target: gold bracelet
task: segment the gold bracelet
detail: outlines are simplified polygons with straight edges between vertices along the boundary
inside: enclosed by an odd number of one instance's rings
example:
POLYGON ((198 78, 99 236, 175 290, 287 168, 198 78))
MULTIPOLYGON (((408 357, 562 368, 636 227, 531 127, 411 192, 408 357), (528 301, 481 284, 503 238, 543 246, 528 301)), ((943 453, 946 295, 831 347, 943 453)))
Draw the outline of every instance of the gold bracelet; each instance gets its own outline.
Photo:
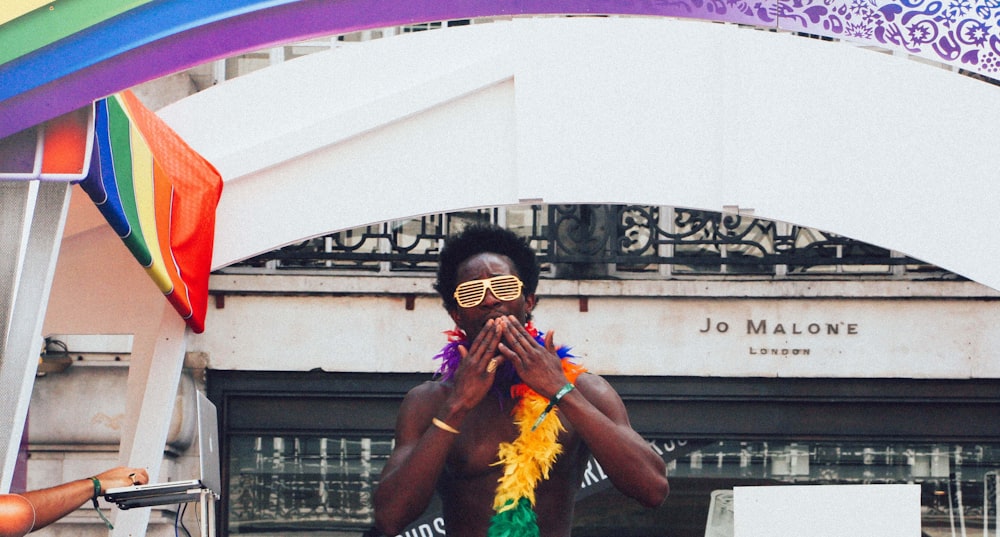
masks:
POLYGON ((456 434, 460 434, 460 431, 449 425, 436 417, 432 419, 432 423, 437 427, 441 429, 450 433, 456 434))

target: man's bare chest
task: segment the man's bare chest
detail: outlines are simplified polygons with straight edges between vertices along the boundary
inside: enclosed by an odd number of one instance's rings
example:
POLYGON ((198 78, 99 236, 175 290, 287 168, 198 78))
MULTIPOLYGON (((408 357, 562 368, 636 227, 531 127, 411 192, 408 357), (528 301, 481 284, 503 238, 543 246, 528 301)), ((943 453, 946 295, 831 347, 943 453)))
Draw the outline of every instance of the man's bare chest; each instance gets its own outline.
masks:
POLYGON ((516 439, 518 431, 510 412, 511 404, 508 400, 501 406, 500 402, 494 399, 485 401, 469 414, 463 423, 461 433, 452 447, 447 461, 449 471, 455 478, 469 478, 486 474, 498 473, 501 469, 495 465, 499 446, 502 442, 511 442, 516 439))
MULTIPOLYGON (((512 443, 519 435, 519 430, 512 417, 510 401, 501 406, 497 400, 486 401, 467 417, 463 424, 461 434, 453 445, 447 461, 448 471, 454 479, 470 479, 487 475, 494 479, 503 471, 498 464, 498 449, 501 443, 512 443)), ((559 440, 563 447, 563 456, 557 459, 555 471, 559 471, 562 462, 576 458, 578 443, 570 425, 563 423, 567 430, 560 434, 559 440)))

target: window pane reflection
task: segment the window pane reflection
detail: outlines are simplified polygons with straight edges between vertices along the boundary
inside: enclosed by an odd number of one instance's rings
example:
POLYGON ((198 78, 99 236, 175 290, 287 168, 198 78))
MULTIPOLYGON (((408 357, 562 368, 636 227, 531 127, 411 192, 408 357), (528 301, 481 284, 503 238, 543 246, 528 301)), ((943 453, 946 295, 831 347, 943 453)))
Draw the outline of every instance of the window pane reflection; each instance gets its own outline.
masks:
POLYGON ((230 436, 230 469, 228 515, 229 534, 252 533, 260 535, 283 529, 293 528, 298 531, 321 530, 355 530, 358 534, 373 525, 372 495, 383 466, 391 451, 392 438, 336 436, 331 437, 278 436, 230 436))

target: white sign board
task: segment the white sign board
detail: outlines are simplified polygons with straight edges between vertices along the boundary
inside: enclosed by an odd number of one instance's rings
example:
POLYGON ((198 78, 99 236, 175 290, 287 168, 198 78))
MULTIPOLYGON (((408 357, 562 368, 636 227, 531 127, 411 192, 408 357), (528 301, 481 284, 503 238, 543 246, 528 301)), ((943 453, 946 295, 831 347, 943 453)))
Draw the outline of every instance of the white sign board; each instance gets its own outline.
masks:
POLYGON ((786 486, 734 487, 734 537, 852 537, 867 536, 890 537, 921 537, 920 500, 920 485, 795 485, 786 486))

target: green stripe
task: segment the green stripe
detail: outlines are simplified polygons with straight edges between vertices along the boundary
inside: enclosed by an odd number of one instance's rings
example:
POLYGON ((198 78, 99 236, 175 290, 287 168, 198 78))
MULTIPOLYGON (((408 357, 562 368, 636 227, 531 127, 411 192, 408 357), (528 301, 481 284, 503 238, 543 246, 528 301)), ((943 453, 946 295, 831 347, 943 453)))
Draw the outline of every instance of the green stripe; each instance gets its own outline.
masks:
POLYGON ((152 263, 152 257, 145 240, 139 220, 135 196, 130 133, 130 121, 116 98, 110 96, 107 100, 108 108, 108 127, 114 165, 115 176, 122 208, 131 229, 130 236, 121 238, 139 263, 144 267, 149 267, 152 263))
POLYGON ((29 12, 0 26, 0 66, 31 52, 130 10, 150 2, 152 0, 59 0, 29 12))

